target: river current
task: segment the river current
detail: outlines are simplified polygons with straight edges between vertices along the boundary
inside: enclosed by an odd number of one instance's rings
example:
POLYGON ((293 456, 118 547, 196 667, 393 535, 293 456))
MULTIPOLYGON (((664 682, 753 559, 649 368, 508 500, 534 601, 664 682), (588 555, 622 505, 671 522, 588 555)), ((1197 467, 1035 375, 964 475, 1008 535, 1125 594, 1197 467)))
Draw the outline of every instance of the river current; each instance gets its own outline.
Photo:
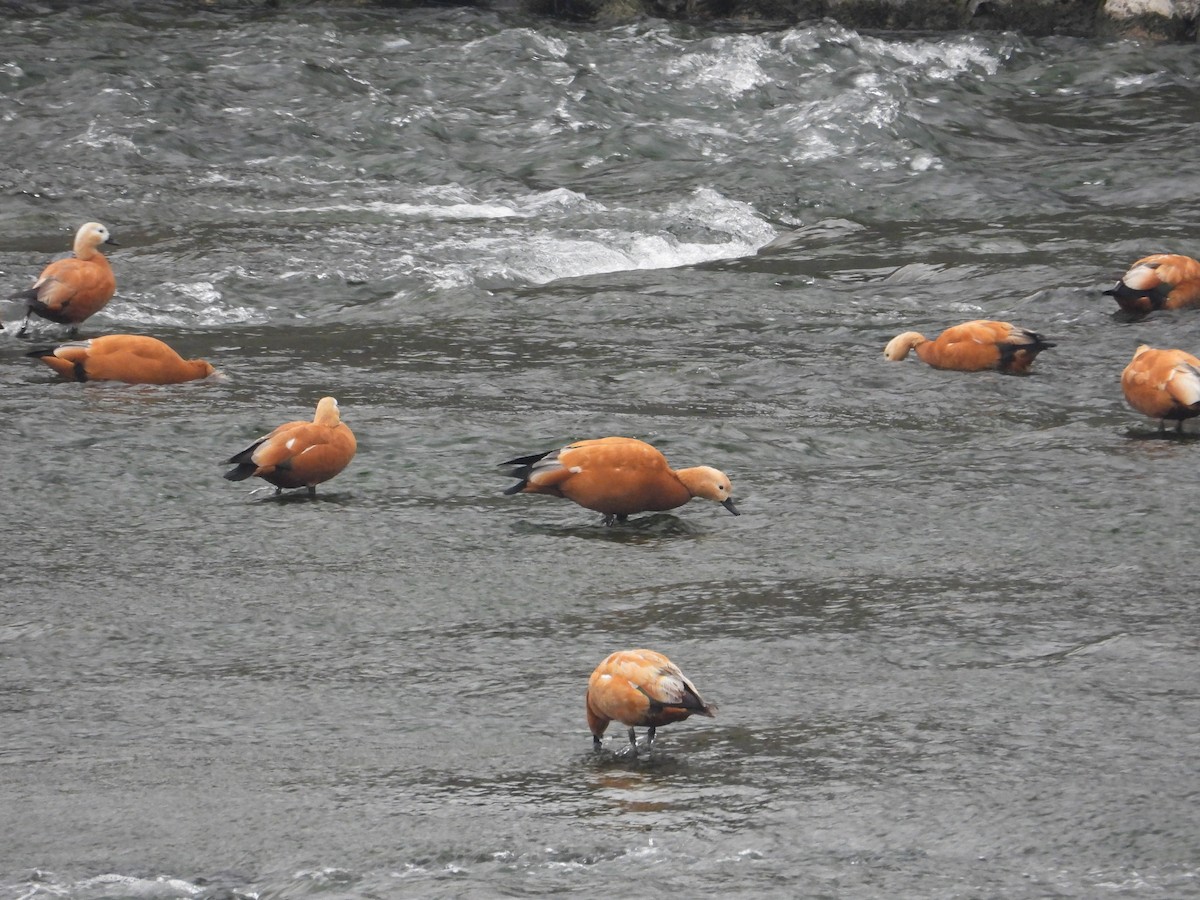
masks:
POLYGON ((113 230, 117 296, 81 333, 149 333, 216 365, 221 378, 168 387, 62 383, 26 352, 63 334, 49 323, 18 339, 19 304, 0 302, 3 581, 0 590, 0 898, 482 897, 535 895, 1015 898, 1200 896, 1199 621, 1188 559, 1200 441, 1159 430, 1123 402, 1119 375, 1138 343, 1200 351, 1200 312, 1122 319, 1104 291, 1133 260, 1154 251, 1199 255, 1200 56, 1195 47, 994 34, 867 34, 828 24, 724 29, 653 21, 582 28, 501 11, 286 4, 279 10, 98 2, 6 15, 0 41, 0 271, 7 296, 23 288, 93 218, 113 230), (741 517, 701 500, 615 527, 564 499, 503 495, 502 460, 612 433, 650 440, 676 465, 713 464, 730 474, 741 517), (588 674, 611 650, 646 646, 669 654, 721 710, 664 728, 650 756, 622 756, 620 726, 594 755, 582 705, 588 674), (221 461, 279 422, 308 417, 321 396, 335 395, 360 444, 355 461, 312 500, 221 479, 221 461), (980 318, 1012 320, 1055 341, 1025 377, 945 372, 881 356, 890 337, 980 318))

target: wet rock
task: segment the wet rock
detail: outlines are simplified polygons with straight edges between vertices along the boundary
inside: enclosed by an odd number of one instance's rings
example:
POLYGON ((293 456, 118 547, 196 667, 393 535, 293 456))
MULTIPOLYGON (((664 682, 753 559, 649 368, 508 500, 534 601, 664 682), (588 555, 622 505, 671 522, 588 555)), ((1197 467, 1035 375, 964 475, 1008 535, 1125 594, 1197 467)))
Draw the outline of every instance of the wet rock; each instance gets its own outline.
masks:
POLYGON ((1008 30, 1030 35, 1126 36, 1159 40, 1196 41, 1200 13, 1200 0, 959 0, 950 3, 945 0, 521 0, 525 10, 535 14, 601 22, 623 21, 645 16, 677 20, 755 22, 793 24, 827 18, 854 29, 916 31, 1008 30))
POLYGON ((1197 27, 1200 22, 1200 0, 1105 0, 1100 25, 1101 33, 1134 37, 1179 41, 1197 41, 1197 27))

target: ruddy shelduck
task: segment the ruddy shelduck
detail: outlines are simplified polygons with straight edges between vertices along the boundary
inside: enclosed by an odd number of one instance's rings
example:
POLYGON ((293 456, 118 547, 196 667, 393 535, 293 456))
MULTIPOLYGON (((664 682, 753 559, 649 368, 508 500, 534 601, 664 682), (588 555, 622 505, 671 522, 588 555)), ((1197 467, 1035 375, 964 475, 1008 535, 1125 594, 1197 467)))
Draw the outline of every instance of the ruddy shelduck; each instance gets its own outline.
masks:
POLYGON ((107 259, 98 249, 102 244, 116 245, 105 225, 89 221, 80 227, 75 236, 73 257, 57 260, 47 265, 31 288, 13 297, 26 302, 27 310, 19 335, 27 331, 30 315, 36 315, 53 322, 70 326, 70 333, 75 334, 78 325, 104 307, 114 294, 116 287, 115 277, 107 259))
POLYGON ((350 428, 341 420, 338 403, 332 396, 320 399, 313 420, 285 423, 225 461, 236 466, 224 475, 227 480, 238 481, 257 476, 276 486, 277 495, 282 489, 306 487, 310 496, 316 496, 315 486, 331 479, 348 466, 357 451, 356 439, 350 428))
POLYGON ((1135 314, 1143 314, 1164 309, 1176 309, 1200 305, 1200 262, 1190 257, 1176 254, 1155 254, 1137 260, 1113 288, 1103 293, 1114 297, 1122 310, 1135 314))
POLYGON ((1123 371, 1121 380, 1124 396, 1131 407, 1149 417, 1159 419, 1160 431, 1165 430, 1165 420, 1170 419, 1176 420, 1176 431, 1182 433, 1184 419, 1200 416, 1200 359, 1179 349, 1155 349, 1142 344, 1137 349, 1132 360, 1123 371))
POLYGON ((67 379, 80 382, 95 381, 116 381, 131 384, 172 384, 205 378, 214 374, 214 366, 201 359, 186 360, 164 342, 149 336, 118 334, 64 343, 48 348, 31 351, 28 355, 39 359, 67 379))
POLYGON ((646 648, 613 652, 591 673, 586 694, 586 712, 588 725, 593 737, 593 746, 598 751, 602 745, 602 737, 611 721, 616 721, 628 727, 628 734, 633 754, 638 754, 635 727, 648 727, 645 749, 650 750, 655 737, 656 728, 696 715, 715 717, 716 705, 705 701, 688 678, 663 654, 646 648))
POLYGON ((947 329, 932 341, 916 331, 902 333, 891 340, 884 349, 885 359, 899 361, 906 358, 910 350, 914 350, 920 359, 935 368, 962 371, 996 370, 1007 373, 1027 372, 1040 351, 1056 346, 1033 331, 1005 322, 989 320, 974 320, 947 329))
POLYGON ((623 437, 609 437, 575 442, 556 450, 513 459, 500 465, 515 466, 508 474, 521 480, 506 490, 504 494, 531 493, 564 497, 586 508, 602 513, 605 526, 624 521, 633 513, 675 509, 697 496, 717 502, 735 515, 740 515, 731 498, 732 488, 730 480, 723 472, 708 466, 672 470, 661 452, 641 440, 623 437))

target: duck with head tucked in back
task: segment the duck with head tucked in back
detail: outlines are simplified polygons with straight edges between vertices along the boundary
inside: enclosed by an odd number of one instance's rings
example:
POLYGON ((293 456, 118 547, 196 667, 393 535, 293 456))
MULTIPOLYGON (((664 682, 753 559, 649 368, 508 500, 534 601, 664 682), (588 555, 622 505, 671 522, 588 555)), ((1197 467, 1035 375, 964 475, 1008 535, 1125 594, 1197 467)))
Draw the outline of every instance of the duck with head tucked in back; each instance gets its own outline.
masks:
POLYGON ((316 496, 316 485, 331 479, 345 469, 356 453, 356 440, 352 431, 340 418, 339 405, 334 397, 324 397, 319 401, 313 421, 296 421, 283 424, 225 461, 235 467, 223 475, 227 480, 238 481, 257 476, 276 486, 277 495, 284 488, 307 488, 310 496, 316 496))
POLYGON ((1123 371, 1121 381, 1124 396, 1131 407, 1149 417, 1159 419, 1159 430, 1164 432, 1166 419, 1176 420, 1176 433, 1183 433, 1183 420, 1200 415, 1200 358, 1179 349, 1157 349, 1141 344, 1136 350, 1133 358, 1123 371))
POLYGON ((1112 289, 1105 291, 1105 295, 1113 296, 1122 310, 1137 315, 1143 315, 1157 310, 1186 308, 1200 305, 1200 262, 1190 257, 1177 254, 1155 254, 1137 260, 1112 289))
POLYGON ((508 474, 521 480, 504 494, 531 493, 564 497, 586 508, 602 513, 605 526, 625 521, 629 515, 641 512, 670 510, 698 497, 718 502, 734 515, 740 514, 733 502, 731 481, 723 472, 708 466, 672 470, 662 453, 648 443, 627 437, 609 437, 575 442, 556 450, 515 458, 500 465, 515 466, 508 474))
POLYGON ((1033 331, 1005 322, 989 320, 974 320, 946 329, 932 341, 916 331, 902 333, 891 340, 884 349, 884 357, 891 361, 900 361, 906 358, 910 350, 914 350, 919 358, 934 368, 963 371, 997 370, 1006 373, 1026 373, 1040 351, 1056 346, 1033 331))
POLYGON ((115 293, 116 283, 114 274, 105 256, 97 249, 104 244, 115 245, 106 226, 97 222, 87 222, 78 229, 74 242, 74 256, 48 263, 30 289, 17 293, 13 298, 25 302, 27 310, 18 336, 23 336, 28 328, 30 315, 35 315, 53 322, 70 326, 70 334, 76 334, 78 325, 104 307, 115 293))
POLYGON ((637 754, 635 727, 648 727, 646 750, 652 749, 657 728, 696 715, 715 717, 716 705, 705 701, 692 683, 672 661, 663 654, 646 648, 613 652, 591 673, 585 698, 587 722, 593 737, 593 746, 598 751, 602 745, 602 737, 611 721, 617 721, 626 726, 633 755, 637 754))

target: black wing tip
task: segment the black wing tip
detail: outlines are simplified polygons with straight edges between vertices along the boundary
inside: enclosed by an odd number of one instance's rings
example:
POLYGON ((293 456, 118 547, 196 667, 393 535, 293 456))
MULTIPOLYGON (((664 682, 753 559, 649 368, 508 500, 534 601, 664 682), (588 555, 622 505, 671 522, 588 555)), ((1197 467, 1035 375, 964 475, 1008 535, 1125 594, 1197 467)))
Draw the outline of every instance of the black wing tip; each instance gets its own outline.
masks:
MULTIPOLYGON (((252 476, 257 467, 251 463, 240 463, 234 468, 224 473, 223 476, 226 480, 235 481, 240 481, 245 480, 252 476)), ((229 460, 222 464, 229 464, 234 462, 234 460, 229 460)))
POLYGON ((510 459, 498 464, 499 467, 511 467, 502 474, 519 479, 518 483, 514 484, 503 491, 503 495, 513 495, 523 492, 529 483, 529 478, 535 464, 554 451, 547 451, 510 459))
POLYGON ((538 453, 515 458, 499 463, 498 466, 508 466, 529 467, 546 456, 552 451, 538 453))

